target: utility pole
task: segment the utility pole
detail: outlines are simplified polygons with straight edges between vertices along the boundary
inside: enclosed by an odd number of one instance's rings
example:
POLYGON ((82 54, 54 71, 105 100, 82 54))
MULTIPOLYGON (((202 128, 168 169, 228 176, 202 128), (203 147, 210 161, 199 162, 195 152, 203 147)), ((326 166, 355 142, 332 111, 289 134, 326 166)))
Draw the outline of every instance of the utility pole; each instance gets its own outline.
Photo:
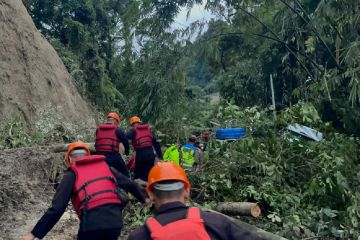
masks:
POLYGON ((271 88, 272 100, 272 106, 274 119, 274 123, 276 123, 276 111, 275 98, 274 89, 273 82, 273 78, 271 73, 270 75, 270 84, 271 88))

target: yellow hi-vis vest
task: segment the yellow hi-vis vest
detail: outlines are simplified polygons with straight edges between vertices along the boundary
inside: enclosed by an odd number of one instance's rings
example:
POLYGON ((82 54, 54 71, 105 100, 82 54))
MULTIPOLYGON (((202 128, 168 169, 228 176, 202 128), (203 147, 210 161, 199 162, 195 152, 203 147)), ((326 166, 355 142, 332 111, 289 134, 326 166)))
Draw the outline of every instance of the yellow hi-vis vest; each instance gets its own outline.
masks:
POLYGON ((179 152, 175 144, 173 144, 164 152, 163 156, 163 160, 166 162, 170 161, 174 162, 174 163, 179 165, 179 152))
POLYGON ((196 161, 195 154, 197 150, 196 147, 189 144, 186 144, 182 146, 180 150, 181 158, 181 166, 185 169, 191 170, 194 165, 196 161))

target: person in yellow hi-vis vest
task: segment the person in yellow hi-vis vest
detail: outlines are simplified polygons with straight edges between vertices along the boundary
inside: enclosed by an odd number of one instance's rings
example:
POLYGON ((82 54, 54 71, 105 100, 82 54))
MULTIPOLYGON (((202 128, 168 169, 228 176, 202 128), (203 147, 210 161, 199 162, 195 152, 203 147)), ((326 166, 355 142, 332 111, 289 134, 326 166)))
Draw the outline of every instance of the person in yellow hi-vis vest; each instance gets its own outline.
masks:
POLYGON ((202 153, 201 149, 196 146, 195 145, 197 139, 195 135, 193 135, 188 139, 188 143, 181 146, 180 151, 180 165, 186 170, 196 171, 199 170, 200 162, 201 157, 202 153))
POLYGON ((173 162, 178 165, 180 164, 179 159, 180 159, 179 154, 179 152, 177 146, 175 144, 171 144, 165 151, 163 155, 163 161, 166 162, 173 162))

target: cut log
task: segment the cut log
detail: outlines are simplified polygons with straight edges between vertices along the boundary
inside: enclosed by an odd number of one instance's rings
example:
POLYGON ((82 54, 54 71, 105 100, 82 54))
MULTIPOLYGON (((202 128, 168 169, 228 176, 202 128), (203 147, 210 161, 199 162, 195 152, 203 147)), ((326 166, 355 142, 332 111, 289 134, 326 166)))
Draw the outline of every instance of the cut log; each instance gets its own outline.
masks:
MULTIPOLYGON (((71 144, 57 144, 59 145, 54 145, 50 147, 51 151, 57 153, 66 152, 68 147, 71 144)), ((92 152, 96 152, 94 145, 96 143, 92 142, 88 142, 90 143, 86 143, 89 147, 92 152)), ((125 151, 125 149, 123 145, 124 144, 121 144, 119 146, 120 152, 122 155, 125 151)))
MULTIPOLYGON (((52 152, 57 153, 66 152, 68 147, 71 144, 57 144, 59 145, 54 145, 50 147, 52 152)), ((94 142, 90 143, 86 143, 90 148, 91 151, 95 151, 94 144, 94 142)))
POLYGON ((245 202, 222 202, 224 203, 219 203, 216 208, 216 210, 222 213, 233 216, 251 216, 256 218, 256 217, 260 216, 261 212, 261 210, 257 203, 245 202))
POLYGON ((213 210, 203 209, 201 210, 219 214, 229 219, 241 228, 257 236, 266 240, 288 240, 285 238, 266 231, 255 226, 242 221, 221 213, 213 210))

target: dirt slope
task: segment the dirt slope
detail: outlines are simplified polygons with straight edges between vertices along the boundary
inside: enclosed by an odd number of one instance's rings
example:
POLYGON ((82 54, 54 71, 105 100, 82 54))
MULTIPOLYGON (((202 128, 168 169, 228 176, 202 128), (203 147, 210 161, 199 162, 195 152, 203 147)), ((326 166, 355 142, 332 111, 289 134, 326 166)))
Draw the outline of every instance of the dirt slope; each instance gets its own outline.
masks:
POLYGON ((21 0, 0 0, 0 120, 0 125, 4 125, 9 120, 15 116, 21 116, 26 122, 28 128, 34 129, 34 124, 45 114, 47 114, 58 123, 64 120, 68 123, 73 124, 84 123, 85 118, 88 124, 93 125, 95 124, 91 109, 77 91, 72 78, 61 61, 54 49, 36 28, 31 18, 23 5, 21 0))
MULTIPOLYGON (((43 147, 26 147, 28 148, 8 149, 0 151, 0 239, 9 240, 15 240, 32 230, 37 222, 50 205, 54 192, 54 182, 59 182, 66 167, 64 161, 64 153, 54 153, 47 148, 43 147)), ((67 210, 59 221, 43 240, 71 240, 76 239, 79 221, 75 212, 70 202, 67 210)), ((133 213, 124 213, 124 226, 120 239, 126 239, 131 229, 129 216, 133 213)), ((141 206, 138 203, 137 207, 141 206)))
MULTIPOLYGON (((63 161, 63 154, 58 154, 50 153, 43 148, 37 147, 33 148, 27 148, 3 150, 0 154, 0 233, 1 231, 0 239, 19 239, 20 236, 31 230, 46 209, 50 205, 52 196, 54 192, 54 188, 51 183, 57 174, 62 174, 64 166, 63 161)), ((74 239, 77 230, 78 220, 72 208, 69 208, 54 229, 45 239, 74 239)))

